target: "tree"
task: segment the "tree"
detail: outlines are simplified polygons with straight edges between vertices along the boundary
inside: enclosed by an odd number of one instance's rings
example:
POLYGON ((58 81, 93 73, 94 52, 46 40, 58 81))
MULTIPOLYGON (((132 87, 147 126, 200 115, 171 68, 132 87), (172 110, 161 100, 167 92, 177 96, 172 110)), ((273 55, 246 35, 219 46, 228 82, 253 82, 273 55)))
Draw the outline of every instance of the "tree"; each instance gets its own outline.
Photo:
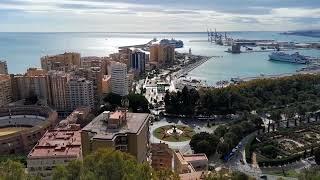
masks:
POLYGON ((228 127, 224 125, 220 125, 215 129, 214 134, 218 137, 223 137, 228 131, 228 127))
POLYGON ((171 170, 167 169, 162 169, 160 170, 155 172, 156 174, 157 180, 180 180, 180 179, 179 175, 175 173, 171 170))
POLYGON ((275 110, 271 112, 270 115, 270 119, 271 119, 278 123, 279 125, 280 123, 281 118, 282 120, 281 114, 282 113, 278 110, 275 110))
POLYGON ((145 163, 142 164, 138 163, 134 157, 126 153, 121 152, 116 150, 108 149, 101 149, 85 157, 83 161, 73 161, 65 166, 58 166, 54 169, 53 176, 53 180, 80 180, 103 179, 112 179, 135 180, 148 180, 152 179, 159 180, 176 180, 177 175, 175 173, 164 170, 160 172, 156 172, 151 168, 149 164, 145 163))
POLYGON ((319 164, 320 166, 320 149, 319 148, 315 150, 314 149, 315 161, 318 166, 319 164))
POLYGON ((26 176, 23 165, 17 162, 11 161, 12 160, 8 160, 6 161, 1 163, 0 166, 0 177, 6 180, 17 180, 26 179, 26 176))
POLYGON ((319 167, 314 167, 316 168, 311 168, 302 170, 298 177, 299 180, 316 180, 320 179, 320 171, 319 167))
POLYGON ((254 179, 252 178, 251 178, 247 175, 241 172, 233 172, 232 175, 231 180, 245 180, 254 179))
POLYGON ((127 97, 122 97, 119 95, 112 93, 110 93, 103 99, 105 103, 105 106, 101 108, 100 113, 101 113, 104 111, 115 111, 117 107, 121 107, 122 106, 121 101, 124 98, 128 98, 129 102, 129 107, 128 107, 131 112, 148 113, 150 112, 148 107, 149 105, 148 101, 143 95, 139 94, 130 93, 127 97))
POLYGON ((128 96, 129 103, 129 107, 132 111, 133 112, 145 113, 149 113, 149 111, 148 107, 149 103, 147 99, 142 95, 140 94, 136 94, 130 93, 128 96))
POLYGON ((23 164, 21 164, 21 163, 9 160, 8 160, 0 163, 0 179, 3 180, 40 180, 40 178, 36 176, 33 176, 26 174, 23 164))
POLYGON ((224 155, 230 152, 230 149, 228 144, 224 142, 220 142, 217 147, 217 152, 222 155, 223 158, 223 154, 224 155))
POLYGON ((216 148, 219 142, 220 142, 218 137, 213 134, 210 134, 206 132, 200 132, 202 133, 195 134, 192 138, 190 142, 190 145, 192 149, 195 153, 205 153, 208 157, 216 152, 216 148))

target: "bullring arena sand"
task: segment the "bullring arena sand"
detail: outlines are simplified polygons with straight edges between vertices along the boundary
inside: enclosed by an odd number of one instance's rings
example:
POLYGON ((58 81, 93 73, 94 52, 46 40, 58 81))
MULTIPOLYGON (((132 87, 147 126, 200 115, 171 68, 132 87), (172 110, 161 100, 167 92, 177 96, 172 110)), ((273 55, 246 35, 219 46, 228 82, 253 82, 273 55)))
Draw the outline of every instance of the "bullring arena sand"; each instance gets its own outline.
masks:
POLYGON ((8 127, 6 128, 0 128, 0 137, 3 136, 10 134, 17 133, 15 132, 21 131, 29 128, 23 127, 8 127))

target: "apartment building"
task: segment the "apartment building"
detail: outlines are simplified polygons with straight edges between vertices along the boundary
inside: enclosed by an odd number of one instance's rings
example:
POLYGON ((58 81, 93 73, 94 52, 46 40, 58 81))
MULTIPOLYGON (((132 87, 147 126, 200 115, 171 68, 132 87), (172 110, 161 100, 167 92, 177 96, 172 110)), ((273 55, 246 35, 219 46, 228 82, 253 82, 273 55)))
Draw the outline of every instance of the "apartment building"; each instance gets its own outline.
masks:
POLYGON ((48 87, 48 78, 47 73, 45 70, 33 68, 29 68, 31 69, 28 69, 27 73, 23 75, 11 75, 12 86, 13 92, 13 97, 14 101, 27 98, 33 95, 35 95, 44 102, 48 103, 50 94, 50 90, 48 87))
POLYGON ((121 48, 118 53, 110 54, 110 57, 112 61, 114 61, 122 63, 126 65, 128 70, 129 68, 130 70, 131 66, 132 50, 129 48, 121 48))
POLYGON ((111 148, 125 152, 126 152, 136 157, 137 161, 140 162, 146 161, 149 144, 149 114, 141 113, 128 113, 125 111, 119 111, 113 112, 105 111, 94 119, 93 121, 83 128, 81 134, 83 156, 88 155, 90 152, 98 150, 100 148, 111 148))
POLYGON ((0 75, 0 106, 4 106, 7 105, 12 102, 12 94, 11 79, 9 75, 1 74, 0 75))
POLYGON ((43 69, 37 68, 28 68, 26 74, 24 75, 29 76, 43 76, 47 75, 47 71, 43 69))
POLYGON ((92 110, 94 107, 94 95, 93 82, 85 79, 86 78, 72 77, 67 83, 66 93, 67 101, 67 109, 69 110, 73 110, 79 107, 83 106, 90 107, 92 110))
POLYGON ((62 71, 50 71, 48 77, 48 88, 49 86, 51 92, 49 100, 49 104, 53 107, 58 111, 64 111, 68 110, 67 97, 67 84, 70 78, 70 74, 66 73, 62 71))
POLYGON ((76 124, 70 124, 65 127, 60 127, 53 130, 47 131, 27 156, 27 169, 30 174, 39 176, 43 179, 52 179, 52 172, 54 168, 58 165, 65 165, 73 160, 82 159, 81 142, 80 126, 76 124))
POLYGON ((150 48, 150 64, 153 64, 157 66, 161 66, 165 64, 171 64, 174 62, 175 56, 175 49, 174 47, 169 45, 153 44, 150 48))
POLYGON ((81 68, 87 69, 99 67, 100 69, 101 67, 102 75, 106 75, 107 73, 108 63, 110 60, 110 58, 108 57, 101 57, 93 56, 90 56, 86 57, 81 57, 81 68))
POLYGON ((151 164, 152 168, 156 170, 167 169, 171 170, 172 169, 173 157, 173 153, 172 149, 169 148, 168 144, 162 143, 161 142, 159 143, 151 144, 151 164))
POLYGON ((174 154, 174 169, 176 173, 180 174, 193 173, 191 172, 207 171, 208 169, 208 160, 205 154, 183 154, 179 151, 174 151, 173 156, 174 154))
POLYGON ((0 61, 0 74, 8 74, 7 62, 5 61, 0 61))
POLYGON ((49 71, 53 70, 60 71, 68 72, 81 66, 80 55, 79 53, 67 52, 63 54, 60 54, 51 56, 47 56, 41 57, 41 66, 43 70, 49 71))
POLYGON ((111 62, 111 86, 112 92, 121 96, 125 96, 128 95, 128 82, 127 69, 127 65, 122 63, 117 62, 113 62, 112 64, 111 62))
POLYGON ((80 68, 72 72, 72 73, 73 76, 77 76, 85 78, 88 80, 93 82, 94 94, 94 106, 97 107, 100 105, 100 99, 102 96, 102 86, 103 72, 101 68, 102 67, 90 67, 88 68, 80 68))

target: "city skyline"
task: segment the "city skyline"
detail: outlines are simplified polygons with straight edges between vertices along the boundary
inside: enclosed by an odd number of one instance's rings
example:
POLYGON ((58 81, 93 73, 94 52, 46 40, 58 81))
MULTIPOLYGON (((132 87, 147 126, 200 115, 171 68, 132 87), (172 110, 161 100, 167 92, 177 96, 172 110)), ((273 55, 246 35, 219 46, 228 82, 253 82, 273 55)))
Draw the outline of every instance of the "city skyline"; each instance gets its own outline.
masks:
POLYGON ((267 1, 260 1, 246 0, 241 2, 234 0, 217 0, 213 1, 203 0, 194 1, 190 0, 179 2, 168 0, 161 1, 131 0, 112 1, 96 0, 61 0, 57 1, 51 0, 4 0, 0 2, 0 31, 7 32, 129 32, 179 32, 204 31, 208 28, 216 28, 222 31, 229 31, 268 30, 279 31, 305 29, 320 29, 320 2, 316 0, 304 1, 294 1, 290 0, 278 1, 273 0, 267 1))

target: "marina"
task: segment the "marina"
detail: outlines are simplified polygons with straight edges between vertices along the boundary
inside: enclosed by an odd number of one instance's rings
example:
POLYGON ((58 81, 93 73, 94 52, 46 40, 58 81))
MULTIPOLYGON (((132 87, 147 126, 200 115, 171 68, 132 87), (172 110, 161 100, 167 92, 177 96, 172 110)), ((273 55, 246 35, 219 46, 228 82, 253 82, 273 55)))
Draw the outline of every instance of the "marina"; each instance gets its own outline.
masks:
MULTIPOLYGON (((155 38, 160 39, 170 39, 183 40, 184 46, 175 50, 180 53, 187 53, 191 47, 193 52, 191 53, 211 57, 220 57, 212 60, 208 60, 194 68, 188 70, 187 79, 195 79, 207 82, 208 86, 215 86, 218 81, 230 81, 231 78, 238 77, 253 77, 261 75, 259 74, 272 75, 287 73, 295 73, 296 71, 306 67, 306 65, 294 64, 268 61, 268 55, 275 49, 267 49, 263 50, 259 47, 249 47, 253 50, 246 50, 244 46, 241 54, 233 54, 225 52, 229 46, 223 46, 208 42, 207 32, 196 32, 194 33, 108 33, 107 41, 105 33, 8 33, 0 33, 0 46, 3 47, 1 58, 8 59, 9 73, 22 73, 28 66, 39 67, 39 58, 45 55, 62 53, 66 51, 76 52, 80 52, 82 56, 105 56, 117 52, 119 48, 139 46, 142 47, 155 38)), ((264 40, 272 39, 278 42, 296 42, 298 45, 319 43, 319 39, 311 37, 288 35, 281 35, 280 32, 227 32, 227 36, 234 37, 234 39, 249 40, 264 40)), ((314 59, 320 58, 320 51, 313 48, 288 48, 281 50, 291 54, 297 52, 305 56, 314 57, 314 59)))

